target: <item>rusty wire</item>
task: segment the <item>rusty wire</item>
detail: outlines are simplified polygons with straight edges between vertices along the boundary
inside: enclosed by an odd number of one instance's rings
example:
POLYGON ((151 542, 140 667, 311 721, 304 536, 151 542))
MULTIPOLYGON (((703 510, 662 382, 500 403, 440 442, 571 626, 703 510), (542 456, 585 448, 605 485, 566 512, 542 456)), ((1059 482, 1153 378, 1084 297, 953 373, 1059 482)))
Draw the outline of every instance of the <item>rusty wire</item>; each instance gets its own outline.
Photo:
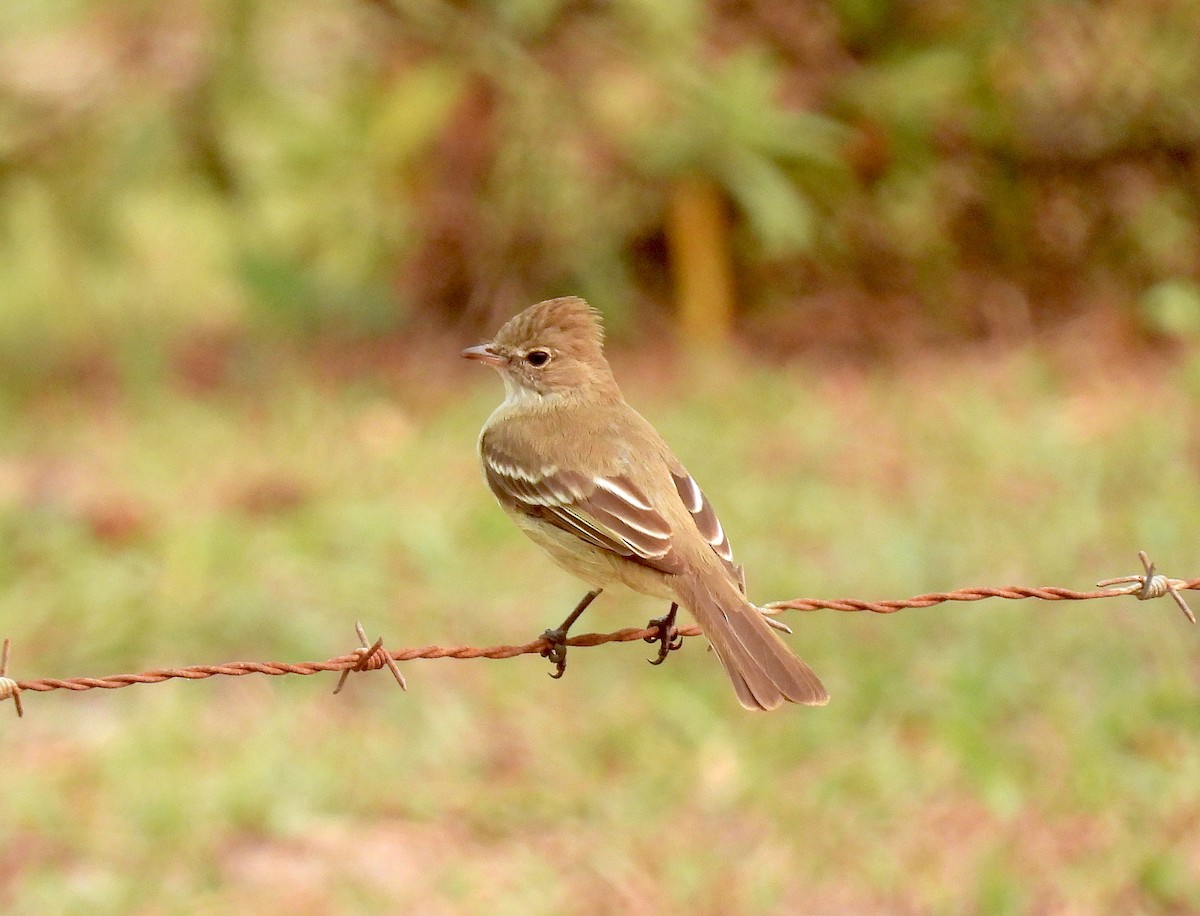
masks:
MULTIPOLYGON (((349 673, 389 667, 401 688, 407 685, 396 663, 418 659, 506 659, 528 654, 542 654, 550 644, 544 637, 523 644, 480 647, 462 645, 413 647, 396 650, 384 650, 382 638, 370 645, 360 623, 355 625, 361 646, 351 653, 322 661, 293 663, 248 661, 150 670, 135 674, 121 674, 98 677, 48 678, 17 680, 7 676, 9 641, 5 639, 0 664, 0 700, 13 698, 21 716, 21 693, 61 690, 84 691, 95 689, 114 689, 175 679, 197 680, 217 676, 237 677, 250 674, 307 676, 325 672, 342 672, 335 693, 340 691, 349 673)), ((827 610, 887 614, 910 608, 924 608, 948 602, 970 602, 989 598, 1064 601, 1088 600, 1128 595, 1146 600, 1169 595, 1193 624, 1197 621, 1180 592, 1200 589, 1200 579, 1180 580, 1158 574, 1144 551, 1138 553, 1144 568, 1144 574, 1102 580, 1095 591, 1079 591, 1057 587, 968 587, 946 592, 927 593, 906 599, 871 602, 858 599, 823 599, 803 598, 770 603, 763 608, 764 613, 774 615, 786 610, 803 611, 827 610)), ((588 647, 617 642, 648 641, 661 636, 657 628, 632 628, 573 636, 565 641, 569 647, 588 647)), ((677 628, 678 636, 687 637, 702 635, 698 626, 688 625, 677 628)))

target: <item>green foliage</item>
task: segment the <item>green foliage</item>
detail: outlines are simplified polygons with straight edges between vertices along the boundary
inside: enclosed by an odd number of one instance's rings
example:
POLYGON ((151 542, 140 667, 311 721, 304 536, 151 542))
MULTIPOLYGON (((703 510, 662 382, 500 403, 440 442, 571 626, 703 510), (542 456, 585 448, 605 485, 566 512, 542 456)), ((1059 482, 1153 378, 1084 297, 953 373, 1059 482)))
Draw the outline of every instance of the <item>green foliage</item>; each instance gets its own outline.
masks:
POLYGON ((1200 132, 1200 7, 1191 2, 904 4, 859 0, 795 5, 778 0, 715 7, 692 0, 629 0, 597 8, 546 0, 466 5, 439 0, 253 0, 120 5, 86 0, 70 4, 7 4, 0 18, 0 352, 6 374, 28 376, 112 349, 132 365, 198 333, 368 336, 395 333, 414 310, 474 318, 552 293, 583 292, 620 319, 636 303, 663 296, 662 231, 673 182, 698 171, 718 181, 737 217, 739 297, 746 307, 783 302, 804 322, 808 301, 864 311, 856 327, 869 328, 876 301, 905 302, 912 321, 941 333, 984 334, 1017 311, 1033 324, 1113 300, 1134 312, 1145 289, 1200 278, 1200 226, 1194 177, 1200 132))
POLYGON ((1142 299, 1142 311, 1145 322, 1154 331, 1192 342, 1200 341, 1200 284, 1181 281, 1164 281, 1147 290, 1142 299))
POLYGON ((839 171, 838 144, 843 137, 836 123, 816 114, 786 110, 779 102, 782 67, 760 51, 741 51, 698 71, 693 57, 668 48, 691 48, 699 37, 693 30, 686 41, 674 34, 646 49, 641 68, 662 73, 662 111, 658 117, 639 117, 619 139, 628 145, 635 168, 660 181, 699 170, 720 180, 744 215, 763 254, 774 257, 808 250, 814 241, 816 213, 807 183, 839 171))

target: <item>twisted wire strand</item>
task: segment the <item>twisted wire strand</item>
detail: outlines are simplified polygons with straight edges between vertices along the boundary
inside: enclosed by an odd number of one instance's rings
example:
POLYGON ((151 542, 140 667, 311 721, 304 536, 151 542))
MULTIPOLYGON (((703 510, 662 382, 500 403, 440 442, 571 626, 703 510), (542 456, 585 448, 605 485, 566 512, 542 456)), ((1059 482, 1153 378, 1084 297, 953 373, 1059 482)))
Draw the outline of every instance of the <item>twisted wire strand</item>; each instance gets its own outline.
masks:
MULTIPOLYGON (((15 679, 0 677, 9 689, 3 693, 18 699, 21 691, 40 692, 59 690, 79 691, 120 688, 175 679, 199 680, 216 676, 237 677, 251 674, 308 676, 320 673, 379 669, 390 663, 423 659, 506 659, 529 654, 541 654, 550 644, 543 637, 520 645, 468 646, 428 646, 386 650, 380 644, 367 648, 360 626, 359 635, 365 646, 354 652, 320 661, 294 663, 245 661, 152 670, 134 674, 120 674, 97 677, 15 679)), ((899 600, 867 601, 856 599, 825 599, 801 598, 767 604, 763 613, 774 615, 786 610, 891 613, 910 608, 923 608, 949 602, 970 602, 991 598, 1015 600, 1031 598, 1049 601, 1079 601, 1130 595, 1148 599, 1169 593, 1190 617, 1179 591, 1200 590, 1200 579, 1182 580, 1155 576, 1152 566, 1145 560, 1148 575, 1106 580, 1102 584, 1130 583, 1119 587, 1082 591, 1056 587, 969 587, 946 592, 934 592, 899 600)), ((607 633, 589 633, 569 638, 565 643, 572 648, 645 640, 660 635, 655 628, 626 628, 607 633)), ((689 638, 702 634, 696 625, 679 626, 678 635, 689 638)))
MULTIPOLYGON (((968 602, 990 598, 1017 599, 1034 598, 1050 601, 1095 599, 1137 594, 1142 588, 1140 576, 1128 578, 1138 579, 1138 584, 1118 589, 1111 588, 1081 591, 1057 587, 1032 587, 1014 586, 992 587, 968 587, 948 592, 937 592, 924 594, 905 599, 871 602, 858 599, 844 599, 830 600, 803 598, 770 603, 765 606, 768 611, 784 610, 811 611, 823 609, 846 612, 864 611, 881 614, 889 614, 905 609, 928 607, 947 602, 968 602)), ((1200 590, 1200 579, 1186 580, 1168 580, 1175 590, 1200 590)), ((1165 585, 1162 591, 1152 597, 1167 593, 1165 585)))

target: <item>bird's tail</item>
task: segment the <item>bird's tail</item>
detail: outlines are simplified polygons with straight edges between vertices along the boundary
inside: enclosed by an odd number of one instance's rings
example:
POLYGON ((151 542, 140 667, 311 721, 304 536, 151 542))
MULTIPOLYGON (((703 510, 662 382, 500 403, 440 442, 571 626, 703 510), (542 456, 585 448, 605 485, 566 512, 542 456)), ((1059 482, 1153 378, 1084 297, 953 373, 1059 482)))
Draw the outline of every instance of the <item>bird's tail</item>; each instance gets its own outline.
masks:
POLYGON ((747 709, 773 710, 785 701, 814 706, 826 705, 829 698, 827 691, 808 665, 798 658, 771 628, 758 609, 740 593, 733 582, 723 577, 705 577, 688 572, 677 577, 674 584, 681 605, 689 610, 709 641, 731 680, 741 704, 747 709))

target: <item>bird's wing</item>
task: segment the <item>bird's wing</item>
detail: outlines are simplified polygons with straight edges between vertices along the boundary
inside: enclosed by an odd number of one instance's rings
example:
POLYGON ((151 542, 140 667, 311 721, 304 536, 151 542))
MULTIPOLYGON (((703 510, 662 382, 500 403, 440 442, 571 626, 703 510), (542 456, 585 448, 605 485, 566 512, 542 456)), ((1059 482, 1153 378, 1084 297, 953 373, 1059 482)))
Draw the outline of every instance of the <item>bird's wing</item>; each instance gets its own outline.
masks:
POLYGON ((683 560, 673 551, 670 525, 641 489, 626 476, 589 476, 550 464, 534 468, 523 464, 485 440, 480 450, 487 482, 498 500, 508 508, 542 520, 574 535, 589 544, 668 574, 677 574, 683 570, 683 560))
POLYGON ((680 466, 672 472, 672 477, 681 500, 690 513, 700 533, 718 556, 733 570, 733 554, 728 538, 714 510, 693 478, 680 466))

